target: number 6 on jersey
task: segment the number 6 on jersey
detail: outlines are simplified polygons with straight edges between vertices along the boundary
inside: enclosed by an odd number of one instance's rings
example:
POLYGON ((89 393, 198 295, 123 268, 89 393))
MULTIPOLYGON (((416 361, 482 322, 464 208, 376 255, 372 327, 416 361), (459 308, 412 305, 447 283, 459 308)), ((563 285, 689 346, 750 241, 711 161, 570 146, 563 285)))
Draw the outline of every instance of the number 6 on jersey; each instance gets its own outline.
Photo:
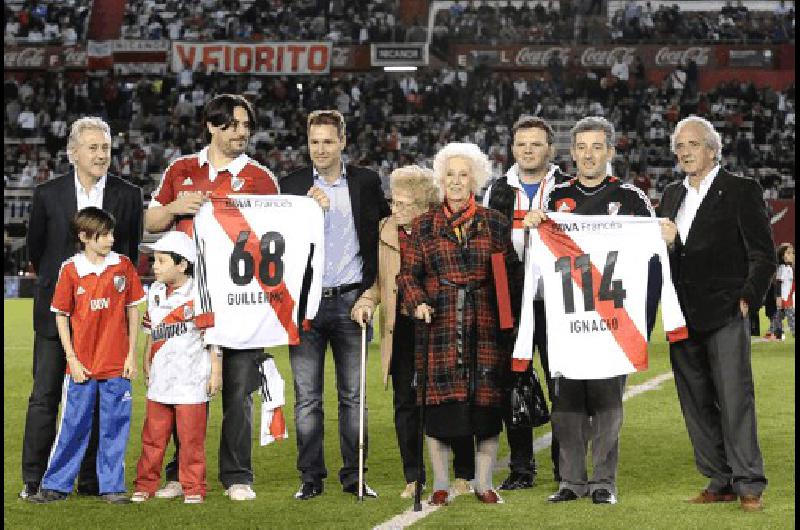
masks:
MULTIPOLYGON (((285 240, 279 232, 271 231, 265 233, 260 240, 260 247, 261 258, 259 262, 258 272, 260 281, 267 287, 276 287, 282 282, 284 273, 284 264, 282 260, 285 249, 285 240)), ((236 285, 243 286, 249 284, 253 278, 255 265, 253 256, 244 249, 251 231, 239 231, 230 259, 230 278, 236 285)))

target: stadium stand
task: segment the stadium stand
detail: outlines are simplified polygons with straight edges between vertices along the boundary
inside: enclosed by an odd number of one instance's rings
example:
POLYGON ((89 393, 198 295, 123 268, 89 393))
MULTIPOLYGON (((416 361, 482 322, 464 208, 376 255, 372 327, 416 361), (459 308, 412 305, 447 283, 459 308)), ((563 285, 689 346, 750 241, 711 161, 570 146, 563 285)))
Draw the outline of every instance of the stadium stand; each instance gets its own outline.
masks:
MULTIPOLYGON (((26 263, 21 246, 33 185, 70 171, 65 149, 69 123, 81 115, 99 115, 112 124, 112 171, 143 187, 147 201, 166 166, 178 156, 197 151, 202 144, 201 108, 214 93, 243 93, 254 102, 260 124, 251 141, 251 155, 281 176, 308 162, 304 119, 311 110, 337 107, 348 119, 347 159, 375 168, 385 180, 396 166, 412 163, 427 165, 437 149, 451 141, 473 141, 489 154, 497 177, 507 168, 510 124, 522 113, 532 113, 550 119, 557 133, 557 162, 568 172, 573 169, 568 150, 570 126, 581 117, 594 113, 611 118, 620 133, 613 173, 642 187, 655 202, 676 173, 675 161, 669 152, 669 135, 676 121, 693 112, 708 117, 723 134, 723 155, 729 168, 760 180, 767 199, 795 198, 795 98, 793 81, 773 87, 747 79, 721 79, 701 89, 696 64, 681 60, 670 74, 644 64, 639 54, 589 67, 555 52, 534 68, 498 69, 475 53, 464 62, 445 48, 471 42, 557 43, 581 47, 580 27, 607 46, 632 42, 645 45, 666 37, 665 28, 704 25, 711 33, 679 30, 672 42, 750 42, 748 34, 770 28, 793 39, 795 5, 768 1, 760 11, 725 2, 602 1, 600 15, 592 1, 429 1, 427 17, 403 17, 396 2, 341 1, 219 0, 124 2, 117 36, 134 44, 150 40, 168 50, 172 41, 249 41, 317 40, 355 48, 388 41, 408 43, 426 39, 430 28, 431 63, 414 72, 390 73, 378 68, 332 68, 329 75, 229 75, 200 67, 178 71, 162 63, 163 74, 95 73, 86 68, 10 69, 7 51, 4 81, 5 224, 20 265, 26 263), (731 17, 738 32, 720 31, 720 19, 731 17), (605 29, 598 33, 583 23, 594 20, 605 29)), ((50 24, 47 45, 77 43, 91 49, 90 1, 5 0, 5 44, 29 46, 31 32, 50 24), (71 27, 77 35, 66 38, 71 27)))

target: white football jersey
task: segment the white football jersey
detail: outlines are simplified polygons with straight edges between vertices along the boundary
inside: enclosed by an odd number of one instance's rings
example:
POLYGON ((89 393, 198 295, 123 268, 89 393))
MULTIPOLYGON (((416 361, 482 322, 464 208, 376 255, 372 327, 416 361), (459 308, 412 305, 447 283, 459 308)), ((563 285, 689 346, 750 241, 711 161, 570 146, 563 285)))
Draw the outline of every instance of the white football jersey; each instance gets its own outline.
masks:
POLYGON ((794 300, 795 290, 795 286, 793 276, 793 270, 791 266, 786 264, 780 264, 777 270, 776 279, 780 281, 780 296, 782 300, 782 308, 794 308, 795 306, 794 300))
POLYGON ((534 320, 532 289, 540 277, 544 280, 544 298, 546 317, 550 375, 576 379, 600 379, 646 370, 648 365, 647 346, 648 339, 647 314, 648 286, 660 289, 664 327, 669 341, 674 342, 688 337, 688 332, 672 282, 666 246, 662 238, 658 219, 653 217, 580 215, 564 213, 548 213, 548 220, 531 232, 527 256, 520 328, 513 355, 515 359, 531 359, 534 320), (656 285, 649 278, 652 272, 651 259, 660 262, 660 279, 656 285))
POLYGON ((211 370, 209 354, 203 343, 200 331, 195 324, 194 295, 194 282, 191 278, 188 282, 168 295, 166 285, 157 281, 152 284, 148 292, 148 308, 143 321, 143 326, 152 339, 150 376, 147 392, 147 399, 166 404, 194 404, 208 401, 207 386, 211 370))
POLYGON ((305 319, 312 319, 316 314, 321 296, 321 282, 324 260, 324 221, 322 209, 312 198, 283 195, 237 195, 209 200, 194 217, 194 232, 198 250, 196 273, 198 281, 198 326, 206 329, 204 343, 239 349, 299 344, 299 329, 305 319))

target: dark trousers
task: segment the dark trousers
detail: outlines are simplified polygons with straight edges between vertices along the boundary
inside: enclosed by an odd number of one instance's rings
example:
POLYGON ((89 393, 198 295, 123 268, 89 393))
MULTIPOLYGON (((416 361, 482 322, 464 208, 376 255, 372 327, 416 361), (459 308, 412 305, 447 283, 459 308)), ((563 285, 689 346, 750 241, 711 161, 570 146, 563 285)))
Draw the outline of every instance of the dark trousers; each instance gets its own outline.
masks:
POLYGON ((219 480, 226 489, 235 484, 251 485, 253 481, 252 452, 252 419, 253 399, 252 394, 260 385, 260 377, 259 366, 265 358, 263 349, 248 349, 238 350, 223 348, 222 379, 222 401, 223 415, 220 438, 219 459, 219 480))
MULTIPOLYGON (((297 467, 303 482, 321 483, 327 474, 324 458, 324 411, 323 404, 324 364, 328 343, 331 347, 335 366, 338 406, 339 438, 342 461, 339 478, 343 486, 349 487, 358 481, 358 449, 360 385, 361 327, 350 318, 350 312, 358 294, 357 289, 333 296, 322 298, 316 316, 311 322, 310 329, 301 331, 299 345, 290 347, 290 361, 293 375, 295 396, 295 417, 298 450, 297 467)), ((364 469, 366 473, 368 410, 365 401, 364 424, 364 469)))
MULTIPOLYGON (((511 420, 511 404, 509 400, 506 414, 504 418, 510 451, 510 458, 509 467, 512 472, 530 474, 537 474, 537 468, 533 451, 533 427, 513 426, 511 420)), ((545 307, 543 301, 534 301, 534 307, 535 329, 534 344, 540 355, 549 397, 552 403, 554 398, 553 383, 549 370, 547 347, 545 307)), ((553 463, 553 474, 556 481, 560 480, 558 464, 558 442, 554 432, 552 432, 551 455, 553 463)), ((533 362, 529 368, 533 371, 533 362)))
POLYGON ((679 400, 693 448, 697 469, 710 480, 708 489, 715 492, 732 487, 738 495, 760 495, 767 485, 757 436, 754 388, 752 375, 749 319, 737 315, 730 323, 712 332, 700 333, 690 330, 689 339, 670 344, 670 354, 679 400))
MULTIPOLYGON (((49 457, 56 435, 56 425, 59 405, 61 401, 66 365, 65 353, 58 338, 49 338, 36 333, 34 339, 33 378, 33 387, 29 399, 24 433, 22 459, 22 477, 24 482, 40 483, 47 467, 49 457)), ((98 493, 98 481, 96 469, 96 460, 99 432, 99 401, 96 400, 89 444, 83 459, 78 477, 78 488, 79 492, 98 493)))

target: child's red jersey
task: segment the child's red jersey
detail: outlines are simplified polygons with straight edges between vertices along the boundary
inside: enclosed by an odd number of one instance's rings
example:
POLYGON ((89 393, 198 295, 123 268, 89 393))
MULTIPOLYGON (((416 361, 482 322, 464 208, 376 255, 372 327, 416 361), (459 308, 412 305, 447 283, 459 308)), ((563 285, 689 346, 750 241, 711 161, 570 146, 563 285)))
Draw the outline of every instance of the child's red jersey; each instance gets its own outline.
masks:
POLYGON ((91 373, 91 379, 105 379, 121 377, 129 347, 128 328, 126 310, 128 306, 135 305, 144 300, 145 294, 134 266, 128 258, 111 251, 102 264, 93 265, 84 254, 80 253, 67 260, 62 266, 55 289, 51 307, 52 311, 69 315, 72 332, 72 345, 78 359, 91 373))

